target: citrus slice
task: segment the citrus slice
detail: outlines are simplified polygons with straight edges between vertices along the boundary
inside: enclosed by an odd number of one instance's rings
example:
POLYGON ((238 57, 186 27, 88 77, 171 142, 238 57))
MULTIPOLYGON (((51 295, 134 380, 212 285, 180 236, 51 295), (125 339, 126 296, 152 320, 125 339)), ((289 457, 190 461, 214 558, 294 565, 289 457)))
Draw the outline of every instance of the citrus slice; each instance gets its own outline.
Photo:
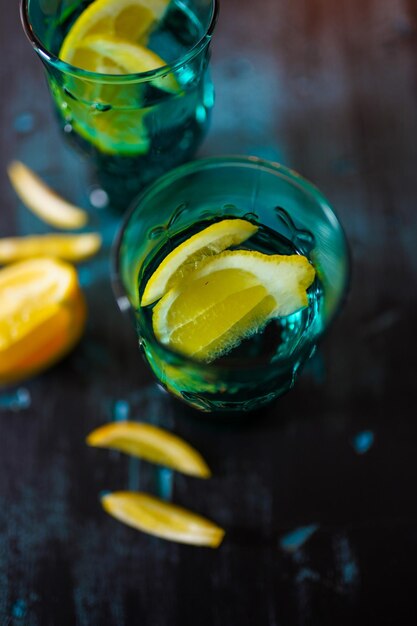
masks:
POLYGON ((163 429, 148 424, 129 421, 120 421, 105 425, 93 431, 87 438, 87 444, 94 447, 115 449, 144 459, 150 462, 170 467, 183 473, 202 478, 208 478, 211 474, 207 464, 198 452, 182 439, 163 429))
POLYGON ((132 42, 143 42, 155 23, 161 20, 171 0, 95 0, 78 17, 70 29, 60 49, 59 56, 63 61, 79 67, 77 56, 79 43, 88 36, 105 33, 119 37, 132 42))
POLYGON ((170 289, 183 281, 185 276, 195 269, 197 264, 207 257, 215 255, 232 246, 238 245, 250 237, 257 231, 258 227, 246 220, 240 219, 226 219, 211 225, 192 236, 167 255, 149 279, 142 296, 141 305, 146 307, 160 298, 170 289))
POLYGON ((223 529, 207 519, 188 510, 173 504, 165 502, 157 498, 141 492, 120 491, 107 494, 100 499, 104 510, 118 520, 134 528, 158 537, 181 543, 217 548, 222 541, 225 533, 223 529))
POLYGON ((153 329, 156 337, 160 342, 181 353, 199 360, 209 362, 229 351, 243 339, 262 329, 271 318, 289 315, 308 305, 307 288, 313 283, 315 272, 307 258, 300 255, 267 255, 256 251, 238 250, 223 252, 204 260, 192 274, 172 289, 158 302, 153 311, 153 329))
MULTIPOLYGON (((128 74, 145 73, 166 66, 166 62, 161 57, 151 50, 139 44, 131 43, 115 36, 105 34, 87 37, 79 45, 78 61, 81 68, 94 72, 105 70, 108 74, 128 74)), ((176 93, 180 88, 174 74, 167 69, 167 75, 152 80, 152 84, 163 90, 176 93)))
POLYGON ((74 235, 50 234, 35 236, 31 236, 0 239, 0 264, 6 264, 30 258, 44 256, 55 257, 74 262, 86 260, 98 252, 101 245, 101 238, 99 234, 95 233, 74 235))
MULTIPOLYGON (((150 138, 144 121, 144 117, 150 109, 123 109, 111 108, 102 112, 98 110, 92 115, 91 108, 84 103, 65 99, 57 92, 55 96, 59 106, 66 105, 71 106, 71 125, 78 134, 104 154, 122 156, 138 156, 146 154, 149 150, 150 144, 150 138)), ((64 107, 65 111, 69 110, 64 107)))
POLYGON ((54 259, 44 258, 20 262, 0 270, 0 384, 6 384, 22 380, 44 369, 68 353, 80 337, 84 328, 86 313, 83 295, 78 285, 76 272, 72 265, 54 259))
POLYGON ((88 219, 87 213, 81 209, 67 202, 57 194, 49 187, 29 168, 19 161, 13 161, 8 168, 8 174, 11 182, 17 194, 25 205, 35 214, 46 223, 64 229, 81 228, 87 223, 88 219))

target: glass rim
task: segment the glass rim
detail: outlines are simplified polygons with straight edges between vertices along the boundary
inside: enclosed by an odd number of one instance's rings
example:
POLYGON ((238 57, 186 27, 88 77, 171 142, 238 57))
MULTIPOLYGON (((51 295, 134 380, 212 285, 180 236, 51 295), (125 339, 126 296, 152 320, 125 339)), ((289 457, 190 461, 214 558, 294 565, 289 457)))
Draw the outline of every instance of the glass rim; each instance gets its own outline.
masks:
MULTIPOLYGON (((110 263, 110 276, 112 289, 118 306, 122 313, 134 312, 134 306, 130 300, 121 275, 120 262, 120 252, 123 242, 124 235, 139 206, 159 187, 180 179, 185 175, 222 166, 232 166, 261 167, 272 174, 284 176, 291 182, 300 186, 303 191, 312 195, 329 220, 332 226, 339 230, 344 244, 344 255, 346 259, 346 271, 340 296, 334 309, 327 319, 323 328, 317 336, 307 339, 300 347, 304 349, 318 344, 326 333, 342 309, 348 293, 351 280, 351 253, 344 229, 335 212, 325 197, 315 185, 294 170, 278 163, 254 156, 225 155, 227 156, 215 156, 198 159, 181 165, 166 173, 145 188, 135 199, 128 210, 116 234, 111 248, 110 263)), ((263 358, 257 359, 251 359, 250 365, 230 368, 212 363, 208 365, 181 354, 160 343, 155 339, 162 354, 175 359, 179 363, 187 363, 196 368, 210 367, 212 371, 223 372, 232 369, 247 370, 264 366, 266 369, 288 361, 291 356, 276 360, 272 363, 263 358)))
POLYGON ((198 41, 185 53, 171 64, 167 64, 150 71, 138 73, 117 75, 92 72, 72 65, 62 60, 57 56, 48 50, 36 34, 30 22, 29 13, 29 2, 32 0, 20 0, 20 16, 23 28, 26 35, 32 46, 43 61, 65 73, 86 80, 104 83, 115 84, 119 83, 122 84, 140 82, 147 82, 166 75, 177 70, 185 63, 189 62, 201 52, 211 40, 217 20, 219 11, 219 0, 211 0, 211 13, 209 23, 204 33, 198 41))

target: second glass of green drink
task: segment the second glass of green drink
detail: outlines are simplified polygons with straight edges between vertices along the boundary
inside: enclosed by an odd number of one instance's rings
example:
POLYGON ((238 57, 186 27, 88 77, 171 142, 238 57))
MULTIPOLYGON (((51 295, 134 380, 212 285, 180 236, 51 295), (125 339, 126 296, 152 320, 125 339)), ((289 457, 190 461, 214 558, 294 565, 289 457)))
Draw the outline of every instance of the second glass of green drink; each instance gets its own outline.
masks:
POLYGON ((137 192, 161 174, 192 157, 207 130, 214 99, 214 93, 208 70, 209 47, 216 21, 218 5, 216 0, 96 0, 92 1, 46 0, 22 0, 21 9, 23 25, 26 33, 45 66, 48 82, 60 125, 65 135, 93 161, 99 182, 109 195, 113 205, 125 207, 137 192))
POLYGON ((220 157, 190 162, 173 170, 148 187, 137 200, 120 231, 113 256, 113 287, 120 309, 134 314, 140 344, 146 360, 160 383, 173 394, 194 407, 207 412, 239 412, 253 410, 271 401, 292 388, 303 366, 315 351, 317 344, 343 303, 346 294, 349 271, 348 247, 342 227, 327 201, 317 188, 296 173, 282 166, 252 157, 220 157), (310 278, 293 284, 290 266, 309 268, 310 278), (286 306, 301 293, 301 301, 278 316, 270 316, 270 306, 286 306), (181 275, 166 274, 168 258, 172 267, 178 260, 181 275), (164 271, 167 281, 161 293, 155 295, 155 284, 161 281, 164 271), (289 263, 286 270, 282 273, 279 263, 289 263), (149 297, 152 282, 154 295, 149 297), (239 236, 244 228, 247 235, 239 236))

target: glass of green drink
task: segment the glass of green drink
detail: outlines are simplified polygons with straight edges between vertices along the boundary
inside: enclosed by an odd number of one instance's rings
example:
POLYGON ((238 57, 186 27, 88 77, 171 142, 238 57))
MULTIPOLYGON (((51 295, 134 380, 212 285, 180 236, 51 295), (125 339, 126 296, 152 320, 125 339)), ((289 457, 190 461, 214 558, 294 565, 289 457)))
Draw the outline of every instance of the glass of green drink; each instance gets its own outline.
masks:
MULTIPOLYGON (((296 173, 282 166, 251 157, 232 157, 199 160, 179 167, 156 181, 139 197, 121 229, 114 249, 113 270, 114 291, 120 308, 133 314, 143 355, 158 379, 171 393, 202 411, 246 411, 255 409, 281 395, 293 386, 302 367, 315 351, 318 342, 343 303, 347 288, 349 269, 349 257, 346 239, 337 217, 319 190, 296 173), (315 269, 315 279, 309 281, 305 305, 287 315, 276 317, 254 326, 227 350, 204 362, 177 349, 175 343, 165 343, 156 336, 155 313, 159 302, 144 307, 144 294, 157 268, 185 242, 189 245, 194 235, 221 221, 225 224, 243 223, 255 232, 244 242, 231 242, 232 255, 242 250, 248 259, 243 276, 249 276, 259 255, 301 256, 315 269)), ((193 306, 203 310, 196 290, 206 286, 194 279, 195 274, 187 273, 180 286, 193 306)), ((222 301, 221 323, 236 311, 245 297, 242 291, 233 294, 222 301)), ((165 320, 181 329, 195 326, 196 315, 185 324, 178 322, 179 308, 174 314, 169 310, 165 320)), ((210 317, 206 323, 195 327, 199 336, 210 331, 210 317)), ((280 279, 278 274, 270 273, 265 284, 267 290, 280 279)), ((213 254, 209 246, 204 251, 213 254)))
POLYGON ((207 129, 214 100, 214 93, 208 70, 209 47, 216 21, 218 5, 215 0, 82 0, 21 0, 21 13, 25 32, 45 66, 47 79, 60 126, 67 138, 92 160, 101 186, 107 191, 114 205, 125 206, 140 189, 166 171, 190 158, 202 140, 207 129))

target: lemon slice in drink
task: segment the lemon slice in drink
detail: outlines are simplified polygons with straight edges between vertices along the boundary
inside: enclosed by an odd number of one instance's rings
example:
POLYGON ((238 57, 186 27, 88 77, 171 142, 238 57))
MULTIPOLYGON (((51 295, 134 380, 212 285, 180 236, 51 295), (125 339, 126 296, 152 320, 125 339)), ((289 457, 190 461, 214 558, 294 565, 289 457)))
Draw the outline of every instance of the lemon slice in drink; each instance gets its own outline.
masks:
MULTIPOLYGON (((106 73, 118 75, 123 74, 145 73, 166 66, 165 61, 153 51, 139 44, 131 43, 115 36, 101 34, 88 37, 79 44, 78 55, 80 66, 84 69, 96 72, 103 69, 106 73)), ((168 71, 166 75, 152 80, 152 85, 166 91, 176 93, 181 90, 173 74, 168 71)))
POLYGON ((262 329, 269 320, 276 317, 287 316, 308 305, 307 289, 314 280, 315 272, 307 258, 300 255, 266 255, 256 251, 238 250, 221 252, 202 261, 196 270, 167 293, 154 308, 152 321, 155 335, 158 340, 176 351, 197 360, 209 362, 228 352, 243 339, 262 329))
MULTIPOLYGON (((136 83, 118 84, 76 81, 67 86, 67 91, 73 94, 71 100, 59 93, 57 99, 64 111, 72 110, 72 123, 76 131, 88 141, 95 145, 101 152, 127 156, 145 154, 149 151, 150 141, 144 118, 151 110, 141 106, 141 90, 136 83)), ((93 72, 118 75, 144 73, 166 66, 165 61, 155 53, 141 45, 130 42, 111 34, 90 35, 79 43, 74 51, 73 63, 82 68, 93 72)), ((151 81, 151 85, 171 94, 177 95, 181 93, 180 87, 173 73, 167 67, 167 72, 151 81)))
POLYGON ((250 237, 257 231, 258 227, 246 220, 240 219, 226 219, 211 225, 192 236, 174 249, 171 253, 167 255, 147 282, 141 301, 141 306, 147 306, 159 299, 170 289, 182 281, 187 274, 194 270, 197 264, 204 258, 218 253, 232 246, 238 245, 250 237))
POLYGON ((166 430, 149 424, 129 421, 109 423, 94 430, 87 438, 87 444, 92 447, 107 448, 118 450, 128 454, 142 458, 150 462, 169 467, 186 474, 202 478, 209 478, 211 474, 207 465, 199 453, 181 438, 166 430))
MULTIPOLYGON (((169 0, 94 0, 73 24, 62 45, 59 56, 64 61, 82 69, 104 74, 125 74, 146 72, 166 65, 165 61, 139 44, 146 43, 148 34, 156 23, 162 18, 169 4, 169 0), (126 53, 122 45, 138 46, 126 53)), ((120 85, 83 81, 68 76, 64 91, 58 86, 52 87, 57 104, 76 132, 106 155, 135 156, 149 153, 150 141, 144 118, 148 110, 142 107, 140 91, 134 84, 120 85)), ((180 91, 173 75, 168 72, 166 76, 157 78, 153 84, 166 91, 180 91)))
POLYGON ((107 494, 101 498, 102 505, 105 511, 118 520, 136 529, 164 539, 187 544, 217 548, 222 541, 225 534, 224 530, 209 520, 182 507, 166 502, 142 492, 119 491, 107 494))
POLYGON ((64 61, 81 68, 77 59, 79 43, 88 36, 100 34, 114 35, 132 42, 144 42, 147 35, 155 24, 162 18, 171 0, 95 0, 78 17, 70 29, 62 45, 59 56, 64 61))

